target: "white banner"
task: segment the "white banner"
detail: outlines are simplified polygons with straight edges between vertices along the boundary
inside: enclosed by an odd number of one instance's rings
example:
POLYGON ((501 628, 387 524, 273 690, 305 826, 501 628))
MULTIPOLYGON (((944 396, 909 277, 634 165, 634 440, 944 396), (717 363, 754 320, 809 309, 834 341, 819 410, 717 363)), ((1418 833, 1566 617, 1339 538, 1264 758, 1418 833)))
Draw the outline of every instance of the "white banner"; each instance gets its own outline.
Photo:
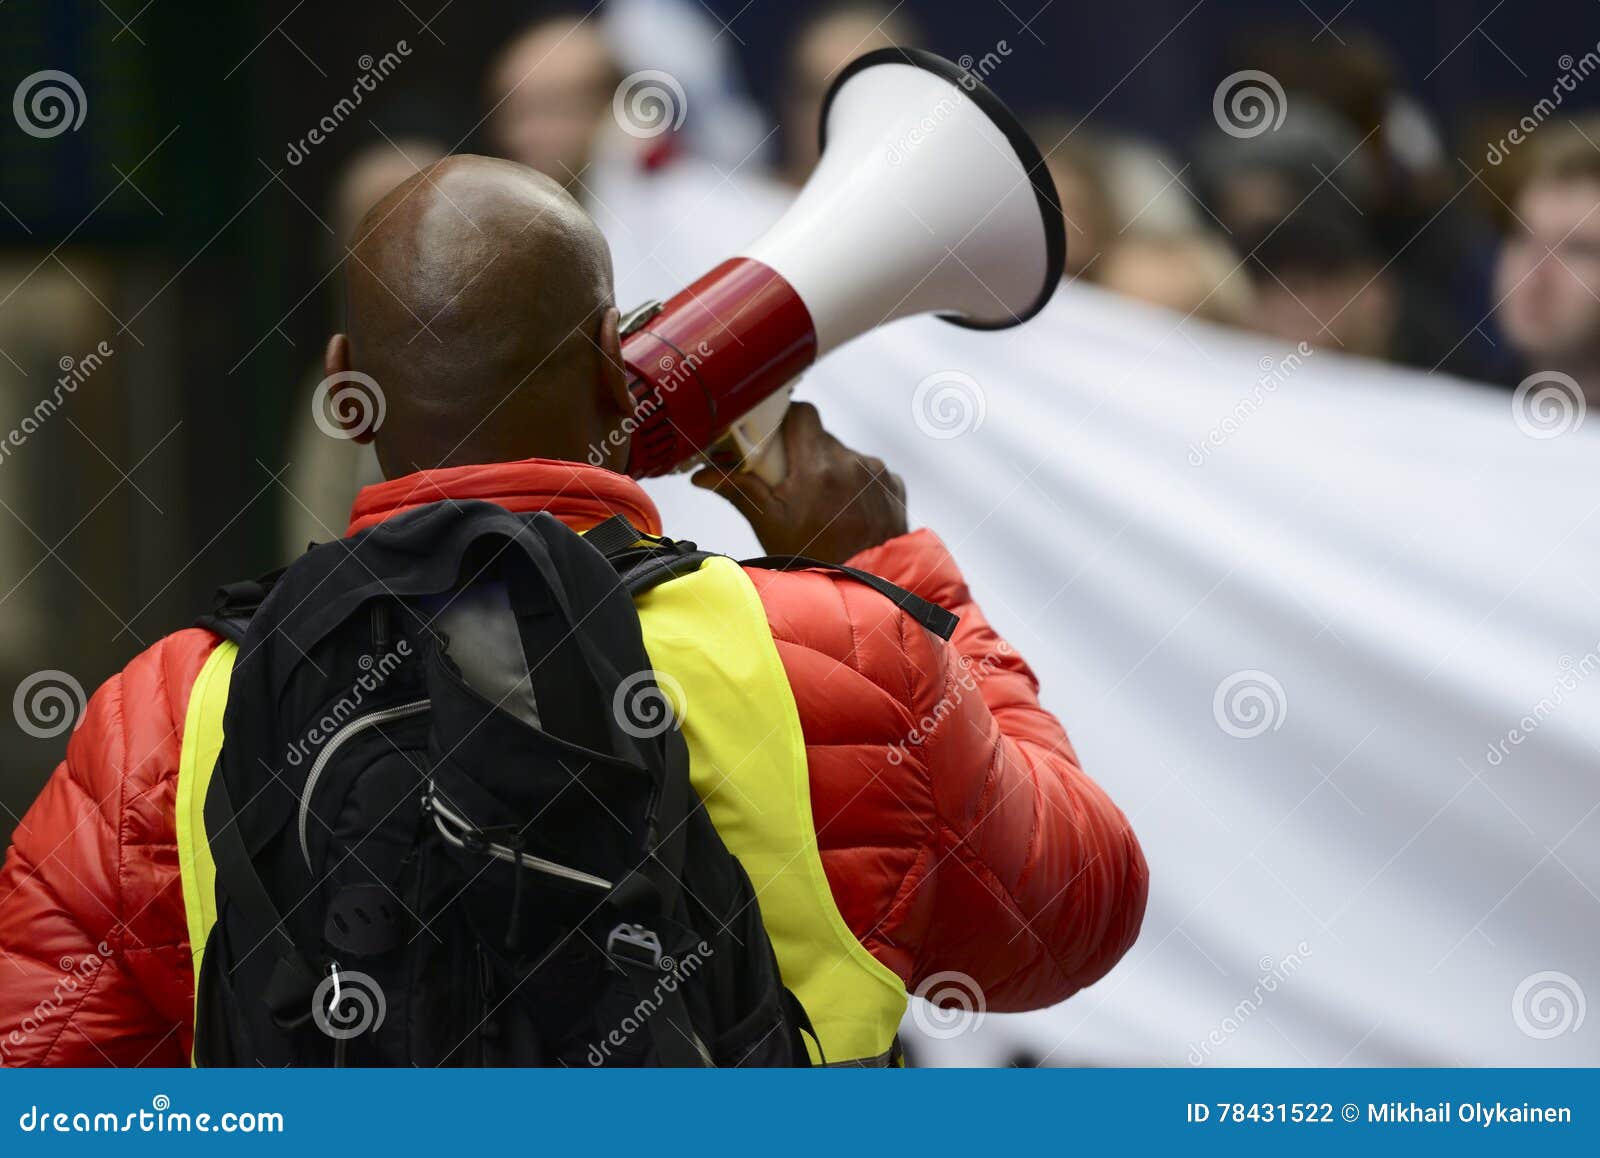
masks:
MULTIPOLYGON (((907 481, 914 521, 936 529, 956 552, 983 607, 1033 666, 1089 770, 1129 814, 1151 864, 1152 896, 1141 940, 1102 983, 1048 1012, 975 1018, 912 1045, 926 1063, 1319 1065, 1600 1064, 1600 1014, 1585 1018, 1587 999, 1600 995, 1600 445, 1559 381, 1524 396, 1321 352, 1304 353, 1069 286, 1036 322, 1002 334, 973 333, 929 319, 900 323, 844 349, 810 374, 800 392, 846 442, 884 457, 907 481)), ((653 486, 671 532, 734 553, 756 549, 748 530, 722 502, 675 479, 653 486)))

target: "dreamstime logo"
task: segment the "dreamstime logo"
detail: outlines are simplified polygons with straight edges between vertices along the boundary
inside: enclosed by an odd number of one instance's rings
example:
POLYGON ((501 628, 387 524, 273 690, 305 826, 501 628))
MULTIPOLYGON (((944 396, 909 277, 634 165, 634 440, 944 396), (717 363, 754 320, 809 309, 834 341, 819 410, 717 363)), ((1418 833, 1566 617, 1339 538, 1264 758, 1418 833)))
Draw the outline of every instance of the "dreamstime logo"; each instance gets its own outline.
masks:
POLYGON ((986 1000, 981 987, 972 976, 959 971, 943 971, 929 976, 920 983, 913 994, 922 1000, 912 1006, 912 1020, 921 1032, 935 1039, 948 1040, 979 1029, 986 1014, 986 1000))
POLYGON ((1586 413, 1586 401, 1581 388, 1573 377, 1558 371, 1540 371, 1526 377, 1515 389, 1512 400, 1513 417, 1519 429, 1528 437, 1543 440, 1559 437, 1581 427, 1586 413))
POLYGON ((1248 1019, 1265 1004, 1266 997, 1273 993, 1301 968, 1312 954, 1312 946, 1301 940, 1293 951, 1281 958, 1265 955, 1258 959, 1259 974, 1251 993, 1238 1002, 1200 1041, 1191 1043, 1187 1061, 1194 1066, 1204 1065, 1215 1048, 1219 1048, 1243 1028, 1248 1019))
POLYGON ((924 378, 916 387, 912 401, 913 418, 918 428, 927 436, 942 440, 957 438, 980 428, 986 415, 986 396, 981 386, 972 376, 957 370, 943 370, 924 378))
POLYGON ((1190 445, 1188 459, 1190 466, 1202 467, 1210 454, 1242 429, 1246 423, 1265 403, 1314 353, 1314 348, 1302 340, 1293 351, 1279 359, 1267 354, 1261 356, 1257 363, 1261 373, 1251 393, 1237 403, 1231 413, 1214 426, 1203 439, 1190 445))
POLYGON ((330 741, 333 736, 359 713, 368 696, 383 688, 388 678, 414 653, 408 640, 400 639, 394 648, 378 656, 362 655, 356 660, 361 673, 355 678, 348 691, 309 724, 304 733, 291 743, 286 752, 286 762, 293 767, 299 767, 318 746, 330 741))
POLYGON ((1577 980, 1568 974, 1557 971, 1541 971, 1526 977, 1516 988, 1511 1001, 1513 1021, 1524 1034, 1534 1039, 1548 1040, 1569 1032, 1576 1032, 1582 1025, 1586 1011, 1585 995, 1577 980))
POLYGON ((619 126, 632 137, 649 139, 680 128, 687 114, 687 97, 683 86, 670 74, 661 70, 647 69, 630 74, 618 86, 613 95, 613 115, 619 126))
POLYGON ((600 1067, 610 1059, 614 1050, 623 1046, 660 1009, 667 995, 673 994, 699 971, 707 958, 714 954, 714 948, 704 939, 677 959, 663 956, 658 963, 663 975, 655 983, 650 994, 645 995, 623 1018, 621 1022, 597 1042, 591 1043, 586 1059, 591 1066, 600 1067))
POLYGON ((76 131, 83 123, 87 110, 87 96, 77 80, 68 73, 56 70, 44 70, 25 77, 14 92, 13 110, 16 123, 28 135, 42 139, 52 138, 69 130, 76 131))
POLYGON ((968 92, 975 91, 980 83, 987 79, 1013 51, 1005 39, 999 39, 994 49, 977 59, 970 54, 962 54, 957 62, 963 74, 957 81, 968 92))
POLYGON ((712 347, 703 339, 689 354, 678 356, 675 352, 662 355, 657 362, 658 374, 649 390, 635 393, 633 411, 614 428, 608 431, 602 442, 590 444, 587 459, 594 466, 604 466, 609 452, 622 450, 636 431, 661 410, 667 398, 682 384, 695 378, 701 365, 712 356, 712 347))
POLYGON ((31 412, 25 414, 18 424, 0 440, 0 463, 4 462, 14 451, 21 448, 64 404, 67 397, 72 395, 98 371, 115 351, 108 341, 102 340, 90 351, 78 358, 63 354, 56 364, 62 372, 50 394, 39 399, 31 412))
POLYGON ((51 669, 33 673, 19 683, 13 698, 14 717, 23 731, 34 738, 43 739, 53 738, 75 727, 85 708, 86 700, 82 686, 74 677, 63 671, 51 669))
POLYGON ((1215 121, 1223 131, 1237 138, 1248 139, 1279 128, 1283 123, 1287 110, 1287 99, 1283 88, 1276 78, 1261 70, 1247 69, 1230 74, 1218 85, 1213 97, 1213 113, 1215 121))
POLYGON ((104 1109, 68 1111, 52 1111, 51 1107, 30 1106, 18 1117, 17 1126, 25 1134, 81 1135, 95 1134, 127 1135, 156 1134, 166 1135, 217 1134, 281 1134, 285 1132, 285 1120, 282 1112, 227 1111, 220 1114, 174 1110, 172 1099, 163 1092, 151 1097, 149 1106, 122 1113, 104 1109))
POLYGON ((686 698, 681 683, 666 673, 646 669, 626 677, 618 686, 613 699, 613 714, 622 730, 635 738, 646 739, 658 737, 670 729, 680 728, 686 716, 686 698))
POLYGON ((386 999, 381 987, 373 977, 360 971, 341 972, 336 969, 317 986, 312 999, 312 1016, 316 1025, 324 1034, 336 1040, 348 1040, 369 1031, 376 1031, 385 1021, 387 1010, 386 999))
POLYGON ((903 134, 890 143, 886 158, 891 165, 898 166, 911 156, 913 152, 929 139, 939 126, 958 113, 961 107, 957 100, 946 96, 933 106, 929 113, 910 126, 903 134))
POLYGON ((372 377, 362 372, 350 370, 336 373, 322 380, 313 392, 312 413, 317 426, 327 436, 343 440, 353 439, 378 431, 387 413, 384 393, 372 377))
POLYGON ((380 82, 388 78, 412 52, 407 40, 400 39, 394 49, 375 59, 371 54, 363 54, 357 62, 361 71, 350 90, 350 95, 341 97, 325 115, 299 140, 288 142, 284 158, 290 166, 299 166, 316 146, 326 142, 337 129, 356 112, 367 96, 375 92, 380 82))
POLYGON ((1560 672, 1553 683, 1549 694, 1541 698, 1498 740, 1486 748, 1486 762, 1493 767, 1498 767, 1510 756, 1512 748, 1524 743, 1561 707, 1566 704, 1571 696, 1583 682, 1600 669, 1600 643, 1576 660, 1569 655, 1562 655, 1558 661, 1560 672))
POLYGON ((23 1017, 0 1041, 0 1064, 6 1064, 13 1048, 22 1046, 41 1030, 48 1028, 58 1033, 61 1029, 53 1024, 56 1013, 65 1008, 73 1008, 92 985, 101 967, 112 959, 113 952, 107 940, 101 940, 90 953, 80 958, 64 955, 58 959, 59 977, 49 993, 28 1011, 23 1017))
POLYGON ((1275 731, 1281 728, 1286 718, 1288 707, 1285 692, 1280 682, 1269 673, 1252 668, 1233 673, 1219 683, 1213 697, 1213 714, 1217 724, 1228 735, 1242 739, 1256 738, 1269 730, 1275 731))
MULTIPOLYGON (((887 159, 891 165, 897 166, 904 162, 948 120, 960 114, 964 106, 961 101, 945 96, 932 106, 928 113, 910 125, 888 146, 887 159)), ((957 62, 961 71, 955 82, 966 92, 974 94, 1013 51, 1006 40, 1000 39, 994 49, 977 58, 969 54, 963 54, 957 62)))
POLYGON ((959 673, 947 686, 946 694, 910 728, 903 738, 891 745, 887 752, 889 764, 898 767, 910 757, 912 748, 920 748, 943 722, 959 708, 968 694, 975 693, 985 679, 996 670, 1002 668, 1013 652, 1009 643, 1001 639, 993 651, 976 660, 970 655, 962 654, 957 657, 959 673))

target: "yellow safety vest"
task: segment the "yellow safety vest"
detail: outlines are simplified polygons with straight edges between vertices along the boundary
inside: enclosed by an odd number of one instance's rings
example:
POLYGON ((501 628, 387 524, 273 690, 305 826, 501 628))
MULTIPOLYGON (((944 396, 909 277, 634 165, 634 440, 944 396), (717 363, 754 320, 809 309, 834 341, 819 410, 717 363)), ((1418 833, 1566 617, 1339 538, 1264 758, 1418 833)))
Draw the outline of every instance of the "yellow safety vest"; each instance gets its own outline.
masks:
MULTIPOLYGON (((811 806, 806 755, 799 715, 758 594, 744 570, 728 558, 710 557, 697 571, 649 590, 636 600, 646 649, 664 687, 682 691, 677 713, 691 758, 691 780, 728 849, 739 858, 752 882, 784 982, 807 1009, 828 1063, 887 1064, 908 998, 901 978, 871 955, 852 934, 835 904, 820 858, 811 806)), ((224 708, 237 647, 225 641, 209 656, 194 686, 185 723, 177 791, 177 843, 188 929, 197 982, 204 948, 216 919, 214 867, 202 817, 205 793, 222 747, 224 708)))

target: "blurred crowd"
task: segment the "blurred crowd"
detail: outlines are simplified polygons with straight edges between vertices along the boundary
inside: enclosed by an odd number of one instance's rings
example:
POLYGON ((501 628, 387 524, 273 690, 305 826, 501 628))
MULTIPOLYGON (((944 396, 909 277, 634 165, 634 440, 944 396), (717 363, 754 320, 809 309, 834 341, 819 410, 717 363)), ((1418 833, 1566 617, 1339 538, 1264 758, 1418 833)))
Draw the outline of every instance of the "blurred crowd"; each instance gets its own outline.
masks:
MULTIPOLYGON (((1182 151, 1106 127, 1080 109, 1022 110, 1051 170, 1065 216, 1069 248, 1065 277, 1161 308, 1311 346, 1510 387, 1533 373, 1561 372, 1593 402, 1600 391, 1600 125, 1565 110, 1479 164, 1482 149, 1454 148, 1426 109, 1409 95, 1394 56, 1374 38, 1346 31, 1339 36, 1251 35, 1219 69, 1212 117, 1182 151)), ((810 13, 791 40, 775 106, 763 112, 745 94, 735 47, 700 6, 611 0, 600 17, 546 16, 506 41, 483 78, 479 127, 462 142, 395 128, 350 154, 333 188, 331 218, 346 238, 380 193, 447 151, 469 147, 523 161, 562 182, 594 215, 613 246, 619 307, 663 297, 763 233, 816 164, 821 98, 846 62, 887 45, 924 46, 924 36, 904 5, 853 1, 810 13)), ((308 422, 293 438, 291 492, 319 500, 290 512, 284 548, 291 552, 341 526, 354 487, 376 479, 376 465, 363 449, 318 436, 308 422)), ((974 71, 1004 64, 1003 41, 974 71)))

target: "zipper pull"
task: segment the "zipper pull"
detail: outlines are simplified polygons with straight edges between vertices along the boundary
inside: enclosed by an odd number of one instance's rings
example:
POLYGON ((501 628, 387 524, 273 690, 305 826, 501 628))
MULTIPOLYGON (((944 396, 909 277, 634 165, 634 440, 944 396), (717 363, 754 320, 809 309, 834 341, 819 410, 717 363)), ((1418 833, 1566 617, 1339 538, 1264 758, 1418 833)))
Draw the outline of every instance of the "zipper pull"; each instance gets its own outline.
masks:
MULTIPOLYGON (((337 1018, 342 996, 339 966, 338 961, 329 961, 329 975, 333 982, 333 986, 328 1013, 329 1024, 334 1025, 338 1024, 337 1018)), ((335 1036, 333 1043, 333 1052, 332 1067, 340 1069, 347 1067, 347 1039, 343 1036, 335 1036)))
POLYGON ((380 655, 387 650, 390 642, 390 634, 391 624, 388 604, 379 600, 373 604, 371 610, 370 623, 372 640, 375 653, 380 655))

